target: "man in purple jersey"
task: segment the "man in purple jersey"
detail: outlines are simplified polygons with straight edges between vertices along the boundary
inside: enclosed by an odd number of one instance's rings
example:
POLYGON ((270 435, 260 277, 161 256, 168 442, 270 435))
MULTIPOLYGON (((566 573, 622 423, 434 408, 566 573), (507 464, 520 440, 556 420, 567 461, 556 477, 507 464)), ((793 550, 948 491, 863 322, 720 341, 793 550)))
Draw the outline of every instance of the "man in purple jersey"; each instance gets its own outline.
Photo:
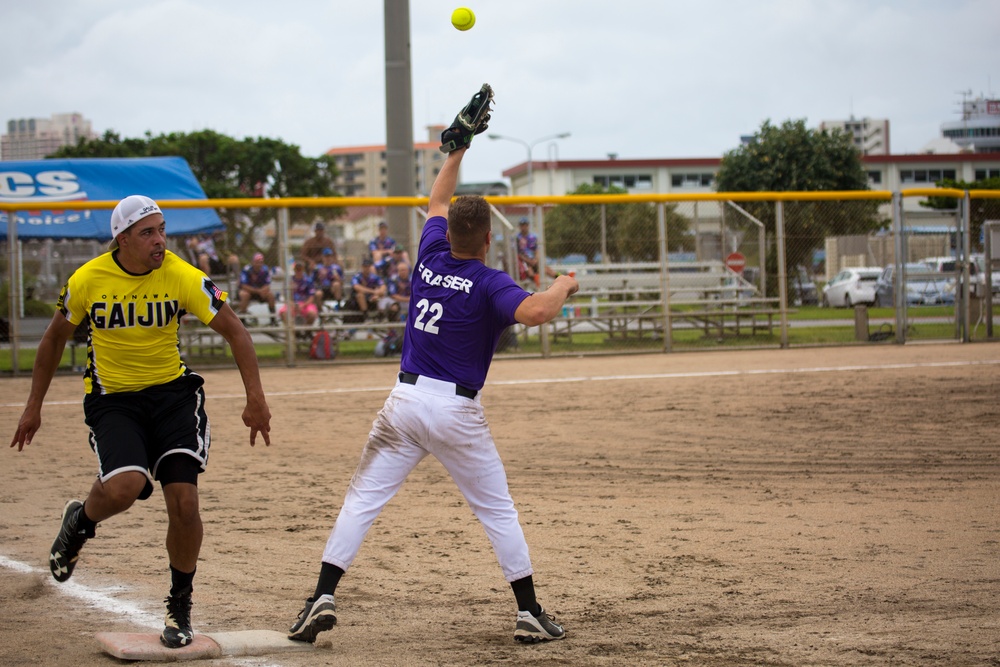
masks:
POLYGON ((507 484, 506 475, 483 412, 479 396, 502 331, 517 322, 533 327, 557 317, 566 299, 577 291, 578 284, 573 277, 559 276, 545 292, 531 294, 523 290, 506 274, 485 264, 492 238, 490 207, 482 197, 466 196, 451 204, 465 147, 449 153, 431 191, 428 214, 413 275, 399 379, 375 420, 339 514, 325 548, 317 587, 287 635, 294 640, 314 642, 317 634, 336 625, 334 593, 340 579, 354 559, 369 528, 387 502, 394 496, 412 469, 428 454, 435 456, 448 471, 486 531, 506 580, 510 583, 518 606, 514 640, 530 643, 563 638, 566 632, 536 601, 529 552, 507 484))

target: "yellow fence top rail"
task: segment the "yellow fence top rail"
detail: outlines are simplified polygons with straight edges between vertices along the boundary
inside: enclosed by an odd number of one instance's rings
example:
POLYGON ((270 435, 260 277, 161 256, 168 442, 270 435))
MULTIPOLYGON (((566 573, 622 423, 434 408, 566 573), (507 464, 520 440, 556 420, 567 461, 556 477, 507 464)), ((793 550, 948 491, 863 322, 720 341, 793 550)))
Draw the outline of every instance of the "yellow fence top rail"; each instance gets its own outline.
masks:
MULTIPOLYGON (((574 195, 542 196, 487 196, 485 200, 495 205, 526 205, 656 203, 711 201, 838 201, 863 200, 890 201, 893 195, 892 191, 878 190, 861 191, 743 192, 574 195)), ((156 202, 164 209, 217 208, 221 209, 333 207, 405 207, 428 206, 428 197, 298 197, 277 199, 239 198, 188 200, 164 200, 156 202)), ((112 209, 118 201, 67 201, 63 202, 48 202, 44 205, 46 209, 77 210, 112 209)), ((942 188, 903 189, 900 193, 903 197, 926 197, 933 196, 963 198, 967 191, 942 188)), ((0 202, 0 211, 39 210, 39 202, 0 202)), ((974 198, 1000 198, 1000 190, 970 190, 969 195, 974 198)))

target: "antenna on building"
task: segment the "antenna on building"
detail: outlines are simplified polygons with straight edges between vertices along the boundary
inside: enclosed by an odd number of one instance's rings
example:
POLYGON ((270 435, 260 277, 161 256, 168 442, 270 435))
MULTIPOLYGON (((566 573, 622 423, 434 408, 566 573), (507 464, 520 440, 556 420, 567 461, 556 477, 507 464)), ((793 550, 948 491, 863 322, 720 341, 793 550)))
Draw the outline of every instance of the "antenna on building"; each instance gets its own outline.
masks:
POLYGON ((968 120, 970 116, 970 111, 968 103, 969 98, 973 95, 973 91, 970 89, 966 90, 960 91, 959 90, 957 94, 962 96, 961 111, 962 116, 963 120, 968 120))

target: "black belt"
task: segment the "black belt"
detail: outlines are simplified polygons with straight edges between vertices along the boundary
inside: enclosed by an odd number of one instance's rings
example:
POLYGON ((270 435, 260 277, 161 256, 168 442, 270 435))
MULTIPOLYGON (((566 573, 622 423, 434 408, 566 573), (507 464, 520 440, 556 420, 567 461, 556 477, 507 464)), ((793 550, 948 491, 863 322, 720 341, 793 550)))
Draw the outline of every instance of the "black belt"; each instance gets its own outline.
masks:
MULTIPOLYGON (((416 385, 420 375, 406 372, 400 372, 398 377, 400 382, 412 385, 416 385)), ((455 394, 459 396, 470 399, 475 399, 478 392, 461 386, 456 384, 455 394)))

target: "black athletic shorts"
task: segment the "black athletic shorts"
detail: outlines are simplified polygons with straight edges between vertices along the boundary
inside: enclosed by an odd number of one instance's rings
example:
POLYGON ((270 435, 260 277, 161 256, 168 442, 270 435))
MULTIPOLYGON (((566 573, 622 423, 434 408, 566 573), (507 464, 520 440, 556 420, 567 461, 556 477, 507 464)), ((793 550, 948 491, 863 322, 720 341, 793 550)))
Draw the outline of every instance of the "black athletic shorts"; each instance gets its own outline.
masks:
POLYGON ((89 444, 99 458, 99 477, 103 483, 117 474, 128 471, 142 472, 148 479, 139 499, 147 499, 153 491, 153 480, 159 480, 161 485, 173 482, 197 483, 197 476, 207 465, 210 443, 210 425, 206 412, 202 376, 189 372, 175 380, 139 391, 101 395, 97 393, 88 394, 84 400, 85 423, 90 427, 89 444), (171 456, 171 463, 165 466, 159 464, 171 456))

